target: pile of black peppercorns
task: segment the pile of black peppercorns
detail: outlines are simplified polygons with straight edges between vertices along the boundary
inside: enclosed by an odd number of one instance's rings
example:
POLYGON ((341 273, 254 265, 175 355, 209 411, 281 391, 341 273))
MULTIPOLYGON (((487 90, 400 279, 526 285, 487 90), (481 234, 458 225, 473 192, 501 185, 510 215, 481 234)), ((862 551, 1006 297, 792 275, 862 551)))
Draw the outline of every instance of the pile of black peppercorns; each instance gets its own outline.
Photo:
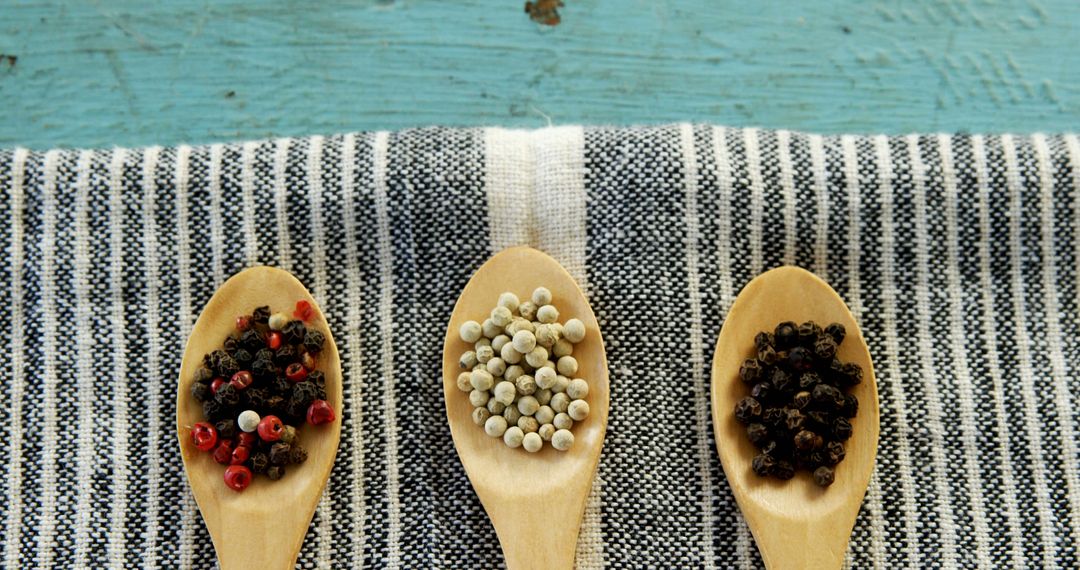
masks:
POLYGON ((836 465, 845 458, 844 442, 853 435, 850 420, 858 414, 858 399, 845 391, 862 381, 862 369, 855 363, 843 363, 835 357, 846 334, 843 325, 835 323, 823 328, 811 321, 798 325, 789 321, 780 323, 773 332, 761 332, 755 338, 756 358, 747 359, 740 368, 740 378, 751 390, 751 395, 740 400, 735 407, 735 418, 745 425, 748 438, 761 452, 752 459, 752 470, 760 476, 773 476, 784 480, 791 479, 798 468, 812 471, 814 482, 823 487, 833 484, 836 465))

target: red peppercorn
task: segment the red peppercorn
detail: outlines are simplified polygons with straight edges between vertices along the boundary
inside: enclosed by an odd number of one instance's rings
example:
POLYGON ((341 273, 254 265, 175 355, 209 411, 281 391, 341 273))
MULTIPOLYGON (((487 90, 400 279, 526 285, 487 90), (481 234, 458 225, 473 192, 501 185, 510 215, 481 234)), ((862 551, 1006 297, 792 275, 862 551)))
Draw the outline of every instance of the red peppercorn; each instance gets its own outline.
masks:
POLYGON ((216 395, 220 387, 226 383, 223 378, 215 378, 211 383, 210 388, 211 386, 211 392, 216 395))
POLYGON ((252 473, 248 467, 241 465, 232 465, 227 467, 224 473, 224 480, 226 485, 233 490, 238 492, 243 490, 249 486, 252 480, 252 473))
POLYGON ((241 315, 236 317, 236 327, 237 331, 241 332, 245 332, 251 328, 252 324, 251 316, 247 315, 241 315))
POLYGON ((308 372, 301 363, 295 362, 287 366, 285 373, 288 380, 295 383, 306 379, 308 372))
POLYGON ((214 426, 208 423, 200 422, 193 425, 191 429, 191 436, 196 448, 202 451, 210 451, 217 443, 217 432, 214 426))
POLYGON ((238 391, 243 391, 253 383, 254 379, 250 371, 242 370, 233 375, 229 383, 238 391))
POLYGON ((271 331, 267 337, 267 344, 270 349, 276 351, 281 347, 283 340, 281 333, 277 331, 271 331))
POLYGON ((230 465, 233 448, 232 442, 228 440, 219 441, 217 448, 213 451, 213 457, 216 462, 223 465, 230 465))
POLYGON ((239 446, 245 446, 250 447, 254 446, 257 441, 257 437, 256 433, 252 432, 241 432, 238 436, 239 446))
POLYGON ((267 415, 262 418, 257 429, 259 435, 264 441, 271 442, 278 441, 281 437, 284 431, 284 426, 282 422, 277 416, 271 415, 267 415))
POLYGON ((293 314, 295 318, 301 319, 306 322, 310 319, 314 312, 310 303, 305 300, 301 300, 296 303, 296 308, 293 314))
POLYGON ((230 465, 241 465, 247 461, 250 455, 250 447, 241 445, 232 450, 230 465))
POLYGON ((313 401, 308 410, 307 415, 307 421, 312 425, 318 425, 333 422, 336 416, 334 410, 326 400, 317 399, 313 401))

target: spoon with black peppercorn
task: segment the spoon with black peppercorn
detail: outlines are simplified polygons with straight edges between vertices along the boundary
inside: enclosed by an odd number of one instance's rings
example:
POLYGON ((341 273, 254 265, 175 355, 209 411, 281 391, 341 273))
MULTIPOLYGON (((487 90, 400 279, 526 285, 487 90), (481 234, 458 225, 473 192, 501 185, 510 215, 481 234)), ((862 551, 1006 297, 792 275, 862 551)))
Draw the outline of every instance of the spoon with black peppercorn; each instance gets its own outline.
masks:
POLYGON ((607 422, 609 391, 606 356, 598 324, 586 297, 566 270, 554 258, 529 247, 515 247, 496 254, 477 270, 460 295, 449 322, 443 349, 444 396, 450 429, 459 458, 499 537, 508 570, 540 569, 557 570, 572 568, 586 501, 596 471, 607 422), (587 380, 590 415, 573 426, 574 444, 568 451, 558 451, 547 443, 536 454, 504 445, 502 440, 487 436, 471 419, 473 407, 457 386, 460 355, 469 348, 458 333, 462 323, 489 314, 494 303, 505 290, 526 297, 538 287, 548 287, 559 314, 584 322, 586 335, 573 349, 580 367, 575 375, 587 380))
POLYGON ((209 300, 193 328, 186 347, 180 373, 177 400, 177 434, 184 466, 194 495, 213 542, 221 568, 225 570, 248 569, 267 570, 293 568, 316 506, 330 474, 338 447, 342 414, 338 413, 332 422, 318 426, 304 425, 299 429, 299 437, 308 453, 307 461, 290 467, 288 475, 280 482, 259 477, 242 492, 233 491, 223 483, 223 466, 216 463, 210 454, 198 450, 191 439, 190 426, 203 420, 203 410, 191 393, 193 378, 205 355, 220 347, 222 342, 234 329, 237 316, 249 314, 253 308, 268 305, 275 310, 291 309, 297 301, 306 300, 313 310, 306 324, 325 335, 325 343, 318 357, 318 367, 325 375, 327 401, 339 411, 342 400, 341 366, 338 352, 324 315, 304 286, 285 270, 261 266, 247 269, 228 279, 209 300))
POLYGON ((879 435, 878 396, 871 358, 859 327, 844 301, 828 284, 810 272, 794 267, 781 267, 762 274, 747 284, 733 303, 717 340, 712 367, 711 401, 715 440, 723 468, 738 504, 752 532, 766 566, 773 569, 809 568, 834 570, 842 566, 850 535, 873 471, 879 435), (842 324, 848 332, 835 357, 861 366, 864 380, 851 389, 859 404, 859 415, 850 421, 854 432, 846 444, 846 459, 836 467, 834 484, 823 488, 815 483, 809 473, 800 470, 792 480, 761 477, 752 472, 751 460, 758 452, 746 437, 745 429, 732 412, 736 403, 749 393, 739 378, 740 365, 753 354, 755 335, 786 321, 842 324))

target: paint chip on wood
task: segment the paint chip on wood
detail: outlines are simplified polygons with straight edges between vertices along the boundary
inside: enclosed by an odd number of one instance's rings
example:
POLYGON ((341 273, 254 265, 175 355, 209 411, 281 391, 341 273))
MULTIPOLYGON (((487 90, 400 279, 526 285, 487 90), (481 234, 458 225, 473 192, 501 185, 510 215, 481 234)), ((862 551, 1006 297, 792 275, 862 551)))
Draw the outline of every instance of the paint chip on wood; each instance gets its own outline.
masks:
POLYGON ((528 1, 525 4, 525 10, 533 21, 545 25, 553 26, 557 25, 561 22, 561 18, 557 10, 565 4, 560 0, 537 0, 536 2, 528 1))

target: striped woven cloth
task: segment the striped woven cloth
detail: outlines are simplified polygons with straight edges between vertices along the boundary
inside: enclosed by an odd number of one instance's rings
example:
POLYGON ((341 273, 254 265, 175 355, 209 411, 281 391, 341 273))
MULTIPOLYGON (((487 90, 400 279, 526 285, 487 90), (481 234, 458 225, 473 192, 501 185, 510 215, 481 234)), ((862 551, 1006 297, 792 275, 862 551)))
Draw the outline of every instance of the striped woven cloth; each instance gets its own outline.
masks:
POLYGON ((457 295, 475 269, 493 252, 526 243, 552 254, 581 282, 596 311, 608 348, 612 401, 607 437, 578 546, 578 568, 760 568, 761 560, 729 490, 713 445, 708 396, 710 354, 727 310, 743 284, 764 270, 782 264, 802 265, 828 280, 848 300, 871 346, 881 395, 881 438, 877 469, 854 530, 847 561, 854 568, 1075 568, 1080 564, 1079 377, 1074 363, 1080 354, 1080 144, 1075 136, 980 136, 834 137, 699 125, 631 129, 555 128, 536 131, 430 129, 192 147, 35 152, 0 150, 2 326, 10 351, 0 382, 3 554, 7 567, 213 567, 215 554, 183 475, 173 428, 177 374, 183 344, 197 314, 218 285, 245 265, 270 264, 289 269, 308 285, 328 315, 342 352, 345 381, 342 440, 337 462, 300 554, 300 567, 488 568, 502 565, 499 543, 457 459, 445 419, 440 375, 442 335, 457 295))

